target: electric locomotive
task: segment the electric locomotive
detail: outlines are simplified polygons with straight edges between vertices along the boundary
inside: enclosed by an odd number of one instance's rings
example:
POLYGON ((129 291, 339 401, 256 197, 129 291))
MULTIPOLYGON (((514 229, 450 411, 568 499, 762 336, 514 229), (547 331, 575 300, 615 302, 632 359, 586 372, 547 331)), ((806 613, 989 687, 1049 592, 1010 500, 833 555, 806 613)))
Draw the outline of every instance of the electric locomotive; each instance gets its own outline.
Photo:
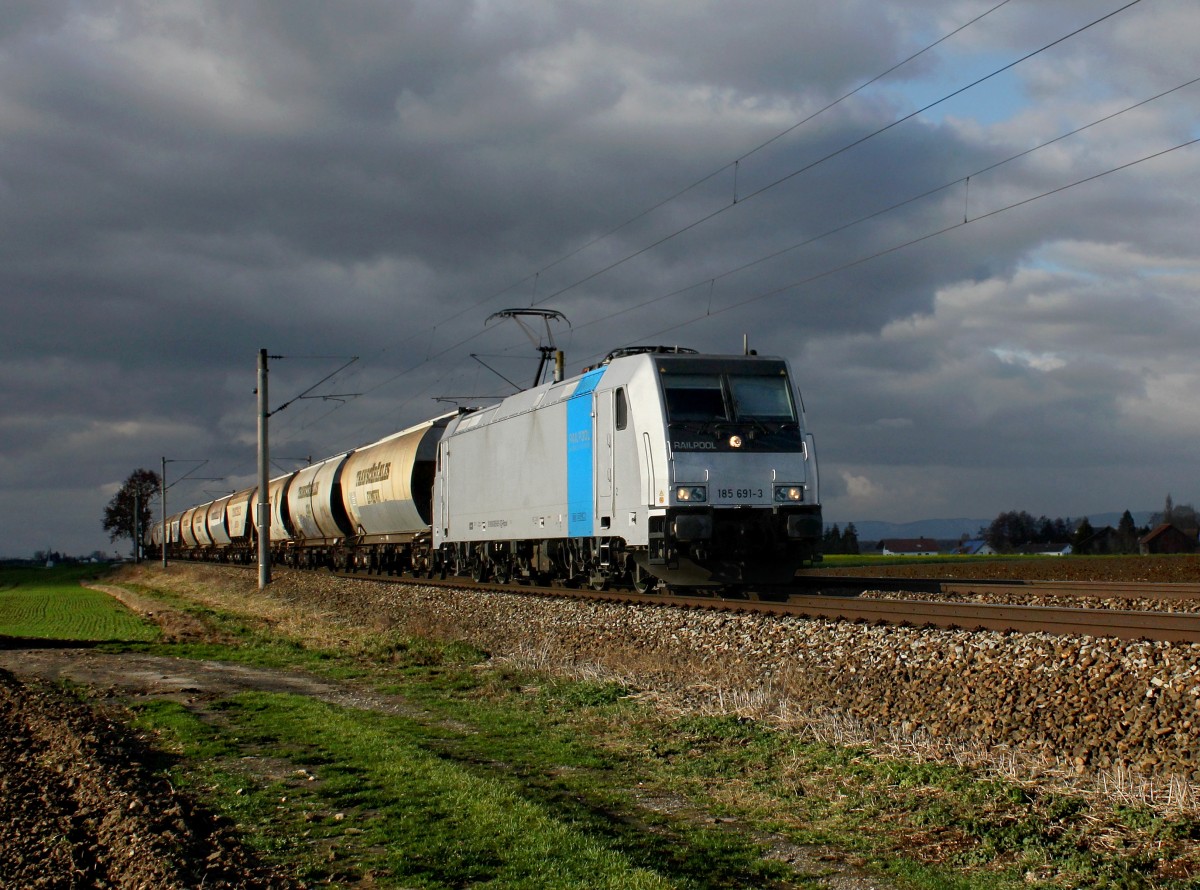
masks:
POLYGON ((640 590, 655 586, 714 587, 786 584, 800 567, 817 560, 823 531, 813 438, 805 426, 802 407, 784 359, 751 355, 721 356, 668 347, 637 347, 616 351, 577 378, 536 387, 450 421, 439 442, 434 490, 432 546, 455 571, 481 576, 555 578, 600 587, 629 579, 640 590))

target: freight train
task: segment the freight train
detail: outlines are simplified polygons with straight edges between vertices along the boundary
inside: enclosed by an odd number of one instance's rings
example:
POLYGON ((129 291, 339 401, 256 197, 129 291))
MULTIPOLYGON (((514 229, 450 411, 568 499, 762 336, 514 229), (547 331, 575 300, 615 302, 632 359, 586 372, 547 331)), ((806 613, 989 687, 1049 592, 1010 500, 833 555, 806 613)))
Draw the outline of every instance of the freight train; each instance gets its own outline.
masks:
MULTIPOLYGON (((753 355, 712 355, 675 347, 633 347, 615 351, 580 375, 527 389, 488 407, 458 410, 269 481, 271 560, 284 565, 421 576, 456 574, 500 581, 593 586, 738 588, 789 583, 799 568, 819 560, 823 529, 814 443, 785 359, 753 355)), ((256 487, 169 516, 147 530, 147 549, 177 558, 251 562, 257 554, 256 487)))

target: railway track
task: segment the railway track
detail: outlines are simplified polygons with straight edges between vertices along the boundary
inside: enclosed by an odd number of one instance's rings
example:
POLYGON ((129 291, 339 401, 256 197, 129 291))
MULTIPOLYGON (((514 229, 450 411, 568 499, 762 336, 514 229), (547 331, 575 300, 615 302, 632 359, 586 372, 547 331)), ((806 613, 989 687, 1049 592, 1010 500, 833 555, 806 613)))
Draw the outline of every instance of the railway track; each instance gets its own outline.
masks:
POLYGON ((926 599, 861 598, 857 594, 867 590, 887 590, 943 595, 986 588, 992 592, 1051 593, 1070 591, 1072 596, 1142 599, 1179 599, 1200 597, 1200 585, 1045 582, 940 581, 936 579, 818 578, 782 595, 776 590, 764 598, 728 598, 711 595, 689 595, 678 592, 646 593, 624 590, 501 585, 475 582, 465 578, 419 579, 347 573, 349 578, 454 587, 530 596, 557 597, 682 608, 766 614, 877 624, 1020 633, 1045 633, 1200 643, 1200 614, 1161 611, 981 603, 926 599))
POLYGON ((1200 600, 1200 583, 1174 582, 1129 582, 1014 580, 863 577, 830 575, 808 575, 798 578, 801 586, 832 594, 847 591, 862 592, 868 590, 890 592, 926 593, 943 595, 992 594, 1031 595, 1051 597, 1059 596, 1086 599, 1151 599, 1171 601, 1200 600))
POLYGON ((893 624, 1029 633, 1033 632, 1186 642, 1200 642, 1200 614, 1132 610, 929 601, 925 600, 854 599, 806 596, 791 598, 788 602, 779 604, 779 611, 802 616, 893 624))

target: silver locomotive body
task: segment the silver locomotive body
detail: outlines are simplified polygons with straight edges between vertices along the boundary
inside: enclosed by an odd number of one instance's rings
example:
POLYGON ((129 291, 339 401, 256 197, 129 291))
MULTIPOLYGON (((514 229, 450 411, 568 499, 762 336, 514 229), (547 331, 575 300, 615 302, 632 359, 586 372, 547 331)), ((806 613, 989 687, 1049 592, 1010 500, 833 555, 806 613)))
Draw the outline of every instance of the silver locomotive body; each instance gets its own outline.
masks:
POLYGON ((639 587, 656 585, 703 586, 786 583, 800 566, 817 559, 822 527, 813 443, 783 359, 752 356, 707 356, 673 351, 637 350, 614 356, 577 378, 533 389, 451 421, 440 443, 434 489, 433 543, 456 570, 482 575, 552 577, 599 586, 628 579, 639 587))

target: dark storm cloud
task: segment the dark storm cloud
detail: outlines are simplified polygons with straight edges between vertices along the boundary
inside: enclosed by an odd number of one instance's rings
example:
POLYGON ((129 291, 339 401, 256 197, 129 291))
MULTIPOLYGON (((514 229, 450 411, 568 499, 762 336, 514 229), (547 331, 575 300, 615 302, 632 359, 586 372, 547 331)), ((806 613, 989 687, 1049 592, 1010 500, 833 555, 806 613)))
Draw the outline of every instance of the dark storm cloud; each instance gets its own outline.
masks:
MULTIPOLYGON (((255 353, 260 346, 291 357, 272 364, 272 400, 290 399, 354 354, 363 357, 325 390, 359 397, 297 402, 276 418, 278 455, 324 457, 445 409, 432 397, 506 393, 508 386, 466 355, 478 351, 516 380, 533 374, 528 340, 512 324, 483 325, 493 310, 534 303, 565 311, 573 325, 556 333, 576 363, 646 337, 732 352, 750 344, 793 359, 820 442, 830 518, 915 518, 1015 508, 1061 513, 1161 503, 1162 488, 1184 478, 1199 419, 1178 400, 1194 386, 1195 214, 1195 149, 985 220, 980 216, 1188 139, 1196 127, 1197 90, 1180 93, 987 173, 985 167, 1188 79, 1197 9, 1182 0, 1139 5, 956 101, 838 152, 951 90, 1118 7, 1116 3, 1006 4, 941 46, 807 124, 752 152, 820 108, 995 4, 982 2, 674 4, 426 2, 10 3, 0 27, 0 294, 4 305, 1 487, 11 515, 39 496, 48 507, 39 528, 12 532, 4 550, 100 547, 99 515, 114 486, 138 466, 157 468, 160 456, 207 458, 228 487, 253 473, 255 353), (1024 503, 1086 488, 1084 470, 1060 487, 1038 475, 1066 465, 1092 468, 1114 502, 1024 503), (968 478, 986 467, 1006 468, 1007 484, 968 478), (637 215, 712 173, 716 175, 645 216, 637 215), (972 224, 895 251, 969 216, 972 224)), ((202 483, 171 498, 205 499, 202 483)))

